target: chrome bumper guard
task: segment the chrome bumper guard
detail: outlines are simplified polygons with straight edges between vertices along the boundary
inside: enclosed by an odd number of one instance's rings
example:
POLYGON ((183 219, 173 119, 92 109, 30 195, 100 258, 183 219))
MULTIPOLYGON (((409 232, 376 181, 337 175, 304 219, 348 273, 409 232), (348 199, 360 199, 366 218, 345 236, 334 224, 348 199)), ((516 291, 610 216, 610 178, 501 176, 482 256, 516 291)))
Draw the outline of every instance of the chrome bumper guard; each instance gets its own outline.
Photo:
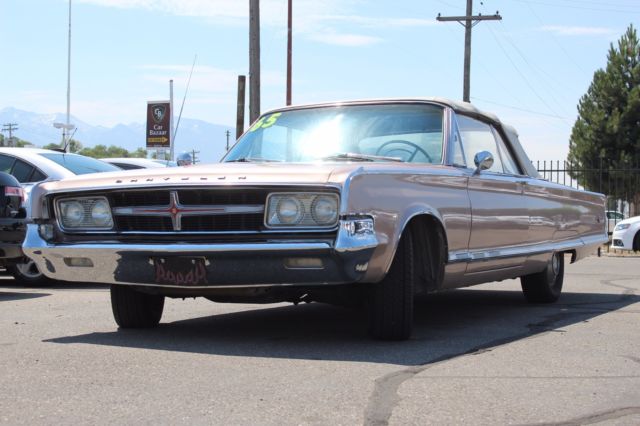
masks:
POLYGON ((25 254, 34 260, 41 271, 47 276, 56 280, 95 283, 136 285, 173 288, 254 287, 258 286, 342 284, 356 282, 365 276, 372 253, 378 244, 371 219, 341 220, 336 243, 295 241, 254 243, 214 244, 158 244, 112 243, 106 242, 67 244, 51 244, 40 235, 38 225, 29 224, 23 247, 25 254), (181 262, 186 268, 171 270, 163 265, 172 265, 181 262), (196 266, 189 270, 189 262, 196 266))

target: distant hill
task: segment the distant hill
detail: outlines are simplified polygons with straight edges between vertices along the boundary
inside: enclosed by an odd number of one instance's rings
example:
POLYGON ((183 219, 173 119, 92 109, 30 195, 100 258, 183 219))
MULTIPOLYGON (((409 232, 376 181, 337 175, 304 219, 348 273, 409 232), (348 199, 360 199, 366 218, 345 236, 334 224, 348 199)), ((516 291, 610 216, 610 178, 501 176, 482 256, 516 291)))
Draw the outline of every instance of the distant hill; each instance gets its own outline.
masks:
MULTIPOLYGON (((199 150, 198 160, 208 162, 218 161, 224 153, 226 145, 226 130, 231 132, 230 143, 234 142, 235 128, 182 117, 176 138, 176 155, 184 151, 199 150)), ((113 145, 119 146, 131 151, 145 146, 145 123, 119 124, 113 127, 93 126, 71 115, 71 123, 75 124, 77 129, 73 137, 87 147, 92 147, 100 144, 108 146, 113 145)), ((42 114, 10 108, 5 108, 0 111, 0 123, 17 123, 18 129, 14 135, 19 138, 39 146, 60 142, 61 138, 61 130, 52 127, 54 122, 65 122, 66 114, 42 114)))

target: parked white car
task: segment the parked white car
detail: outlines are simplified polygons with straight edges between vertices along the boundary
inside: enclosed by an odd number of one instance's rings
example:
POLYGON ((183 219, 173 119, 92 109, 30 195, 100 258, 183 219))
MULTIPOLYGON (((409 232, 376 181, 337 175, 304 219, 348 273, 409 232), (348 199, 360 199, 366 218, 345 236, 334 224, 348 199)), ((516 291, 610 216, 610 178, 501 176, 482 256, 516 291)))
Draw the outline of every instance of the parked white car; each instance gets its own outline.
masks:
POLYGON ((623 213, 616 211, 610 210, 605 211, 607 223, 607 229, 610 236, 613 233, 614 229, 619 222, 623 221, 626 217, 623 213))
POLYGON ((618 222, 613 231, 611 248, 614 249, 640 251, 640 216, 635 216, 618 222))
POLYGON ((123 170, 144 169, 160 168, 169 167, 176 167, 177 163, 172 161, 166 160, 162 160, 142 158, 135 158, 127 157, 125 158, 102 158, 101 160, 118 167, 123 170))
MULTIPOLYGON (((36 183, 47 180, 59 180, 74 176, 99 172, 116 171, 121 170, 110 164, 89 157, 45 149, 31 148, 19 148, 1 147, 0 152, 0 171, 13 175, 21 184, 25 193, 25 200, 24 204, 27 211, 27 218, 30 218, 30 206, 29 197, 31 190, 36 183)), ((19 283, 34 286, 45 284, 48 279, 42 275, 33 261, 25 257, 23 262, 9 267, 9 271, 19 283)))

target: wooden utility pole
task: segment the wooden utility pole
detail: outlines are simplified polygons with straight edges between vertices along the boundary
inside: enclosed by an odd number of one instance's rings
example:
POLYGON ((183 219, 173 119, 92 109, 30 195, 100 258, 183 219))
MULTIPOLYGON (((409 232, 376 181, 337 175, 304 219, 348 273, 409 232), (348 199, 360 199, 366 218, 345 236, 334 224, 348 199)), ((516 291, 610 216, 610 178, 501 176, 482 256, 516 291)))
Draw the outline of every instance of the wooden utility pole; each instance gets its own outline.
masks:
POLYGON ((249 67, 250 89, 249 108, 250 122, 252 123, 260 116, 260 37, 259 0, 250 0, 250 26, 249 67))
POLYGON ((15 146, 13 139, 13 131, 18 130, 18 126, 17 123, 5 123, 7 124, 3 124, 2 131, 3 132, 8 132, 9 136, 8 135, 7 146, 15 146))
POLYGON ((291 105, 292 99, 292 0, 288 0, 288 29, 287 52, 287 79, 286 106, 291 105))
POLYGON ((471 51, 471 39, 472 27, 476 25, 478 22, 488 20, 501 20, 502 18, 497 10, 495 15, 484 16, 479 14, 480 15, 472 16, 472 0, 467 0, 466 12, 466 16, 454 16, 444 17, 439 14, 436 19, 441 22, 452 21, 456 21, 465 27, 465 42, 464 65, 463 99, 466 102, 470 102, 470 73, 471 51))
MULTIPOLYGON (((246 78, 244 75, 239 75, 238 78, 237 108, 236 133, 236 140, 240 138, 240 137, 244 132, 245 102, 245 98, 246 78)), ((228 151, 228 145, 227 148, 228 151)))

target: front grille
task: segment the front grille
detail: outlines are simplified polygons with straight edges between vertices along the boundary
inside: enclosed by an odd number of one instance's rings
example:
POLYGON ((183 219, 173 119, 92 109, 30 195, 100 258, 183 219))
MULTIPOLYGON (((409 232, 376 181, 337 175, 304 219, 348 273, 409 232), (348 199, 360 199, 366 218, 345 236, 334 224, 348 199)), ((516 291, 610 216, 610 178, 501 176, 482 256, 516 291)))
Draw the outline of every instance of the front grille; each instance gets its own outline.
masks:
POLYGON ((264 214, 244 214, 240 215, 199 216, 193 216, 182 218, 182 230, 188 232, 231 232, 240 230, 245 231, 260 231, 263 227, 264 214))
MULTIPOLYGON (((283 192, 282 187, 244 188, 215 187, 185 188, 155 188, 145 189, 115 189, 97 194, 89 191, 81 196, 98 195, 107 197, 111 207, 114 226, 113 232, 119 234, 124 238, 149 238, 149 234, 157 234, 157 238, 170 238, 170 235, 181 234, 180 238, 197 239, 206 234, 211 238, 254 238, 263 239, 268 235, 287 235, 292 229, 267 229, 264 223, 264 215, 268 194, 275 192, 283 192)), ((305 229, 302 233, 311 238, 320 234, 335 234, 336 229, 305 229)), ((95 233, 89 230, 78 233, 65 231, 69 238, 83 238, 80 234, 87 235, 95 233)), ((304 188, 310 192, 329 192, 323 188, 304 188)), ((301 234, 296 230, 296 235, 301 234)))
POLYGON ((114 216, 116 228, 120 231, 125 232, 172 232, 173 230, 172 222, 170 217, 153 217, 131 216, 114 216))
POLYGON ((117 232, 129 233, 142 232, 205 232, 209 233, 224 232, 260 232, 263 228, 263 218, 265 201, 269 191, 265 189, 196 188, 192 189, 174 189, 128 190, 111 193, 109 196, 117 232))
POLYGON ((136 191, 118 192, 110 194, 110 203, 112 207, 140 206, 163 205, 168 205, 170 201, 169 195, 169 191, 164 190, 162 191, 155 190, 151 191, 136 191))

